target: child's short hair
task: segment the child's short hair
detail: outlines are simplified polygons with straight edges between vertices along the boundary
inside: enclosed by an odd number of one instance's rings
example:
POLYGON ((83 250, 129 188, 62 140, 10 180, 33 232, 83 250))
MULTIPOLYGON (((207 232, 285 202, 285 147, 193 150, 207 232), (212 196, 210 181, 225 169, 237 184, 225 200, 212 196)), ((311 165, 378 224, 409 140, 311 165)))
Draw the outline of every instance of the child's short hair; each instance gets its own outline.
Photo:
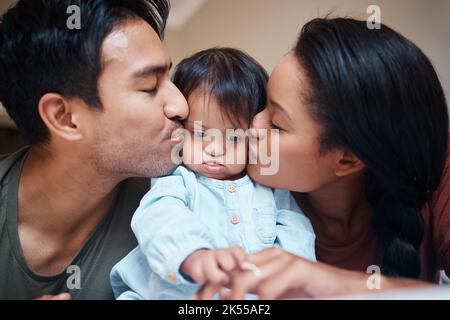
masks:
POLYGON ((258 113, 263 110, 266 103, 266 91, 268 79, 268 74, 258 62, 242 51, 231 48, 211 48, 197 53, 192 56, 181 61, 178 65, 173 76, 173 81, 187 99, 197 88, 202 88, 208 91, 211 96, 213 96, 224 110, 229 119, 238 123, 244 118, 249 125, 254 116, 258 113))

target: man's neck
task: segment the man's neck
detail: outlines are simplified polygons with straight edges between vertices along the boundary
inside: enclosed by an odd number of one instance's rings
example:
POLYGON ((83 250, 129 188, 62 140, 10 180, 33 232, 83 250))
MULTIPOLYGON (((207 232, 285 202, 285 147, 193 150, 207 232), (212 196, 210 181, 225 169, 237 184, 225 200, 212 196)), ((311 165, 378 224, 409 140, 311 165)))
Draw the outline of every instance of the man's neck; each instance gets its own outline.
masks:
POLYGON ((108 213, 114 203, 118 193, 120 179, 116 179, 100 174, 86 161, 81 161, 86 157, 68 156, 52 156, 44 151, 31 149, 24 164, 20 180, 18 198, 18 231, 25 258, 34 271, 44 274, 53 274, 62 270, 74 257, 96 227, 108 213), (45 244, 45 248, 41 246, 38 244, 45 244))
POLYGON ((53 156, 44 151, 31 149, 24 164, 19 185, 19 213, 18 218, 20 222, 32 221, 42 229, 67 235, 91 223, 95 224, 105 216, 116 198, 120 179, 100 174, 94 167, 89 165, 88 161, 82 161, 83 157, 79 157, 71 155, 61 156, 53 156))

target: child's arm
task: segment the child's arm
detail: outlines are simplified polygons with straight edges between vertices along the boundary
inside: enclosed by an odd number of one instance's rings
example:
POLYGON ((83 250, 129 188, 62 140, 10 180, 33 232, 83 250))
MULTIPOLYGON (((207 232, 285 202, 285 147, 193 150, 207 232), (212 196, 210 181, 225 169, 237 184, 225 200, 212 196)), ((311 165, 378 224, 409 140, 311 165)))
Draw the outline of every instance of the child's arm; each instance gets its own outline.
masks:
POLYGON ((308 218, 303 213, 296 211, 284 209, 278 209, 277 214, 276 235, 275 246, 279 247, 294 254, 311 260, 316 261, 315 250, 315 235, 311 224, 308 218))
POLYGON ((295 203, 289 191, 276 189, 278 190, 274 190, 274 195, 277 213, 276 234, 275 246, 280 247, 294 254, 311 260, 316 261, 315 250, 315 236, 313 228, 309 220, 295 203))
POLYGON ((239 268, 240 265, 244 262, 246 253, 241 247, 236 245, 229 248, 209 249, 202 249, 193 253, 183 262, 181 270, 192 278, 195 282, 200 284, 209 283, 225 284, 229 282, 229 277, 227 274, 239 268))
POLYGON ((162 278, 174 283, 180 282, 189 283, 180 272, 181 265, 186 258, 195 251, 201 249, 215 248, 214 237, 210 233, 207 225, 203 224, 199 217, 189 209, 189 205, 192 200, 192 195, 188 192, 194 188, 194 182, 190 183, 190 172, 183 168, 179 168, 170 176, 157 179, 152 188, 143 198, 132 220, 132 228, 138 241, 140 248, 144 254, 152 271, 162 278))

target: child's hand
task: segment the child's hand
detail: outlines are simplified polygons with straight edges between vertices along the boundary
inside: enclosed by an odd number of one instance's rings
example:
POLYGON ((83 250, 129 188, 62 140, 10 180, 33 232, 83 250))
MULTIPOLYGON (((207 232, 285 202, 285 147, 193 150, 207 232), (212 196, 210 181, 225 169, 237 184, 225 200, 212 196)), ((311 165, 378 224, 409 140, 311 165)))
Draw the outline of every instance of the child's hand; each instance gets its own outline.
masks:
POLYGON ((200 284, 209 283, 224 284, 228 282, 229 278, 228 274, 237 268, 244 261, 245 255, 245 251, 239 246, 232 246, 234 247, 219 249, 201 249, 196 251, 186 258, 181 267, 182 272, 190 276, 195 282, 200 284))

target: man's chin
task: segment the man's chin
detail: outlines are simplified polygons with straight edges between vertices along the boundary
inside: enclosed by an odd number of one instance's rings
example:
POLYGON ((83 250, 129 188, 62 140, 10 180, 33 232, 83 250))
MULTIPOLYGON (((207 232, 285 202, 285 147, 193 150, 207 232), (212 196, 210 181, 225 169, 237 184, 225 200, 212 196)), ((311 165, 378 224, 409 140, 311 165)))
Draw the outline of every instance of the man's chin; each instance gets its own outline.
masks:
POLYGON ((133 169, 135 177, 154 178, 165 176, 172 174, 179 165, 175 163, 169 158, 165 158, 158 156, 153 155, 142 161, 140 165, 136 165, 133 169))
POLYGON ((167 169, 157 173, 156 174, 151 176, 151 178, 157 178, 167 176, 172 174, 176 169, 179 165, 177 165, 173 164, 173 166, 167 169))

